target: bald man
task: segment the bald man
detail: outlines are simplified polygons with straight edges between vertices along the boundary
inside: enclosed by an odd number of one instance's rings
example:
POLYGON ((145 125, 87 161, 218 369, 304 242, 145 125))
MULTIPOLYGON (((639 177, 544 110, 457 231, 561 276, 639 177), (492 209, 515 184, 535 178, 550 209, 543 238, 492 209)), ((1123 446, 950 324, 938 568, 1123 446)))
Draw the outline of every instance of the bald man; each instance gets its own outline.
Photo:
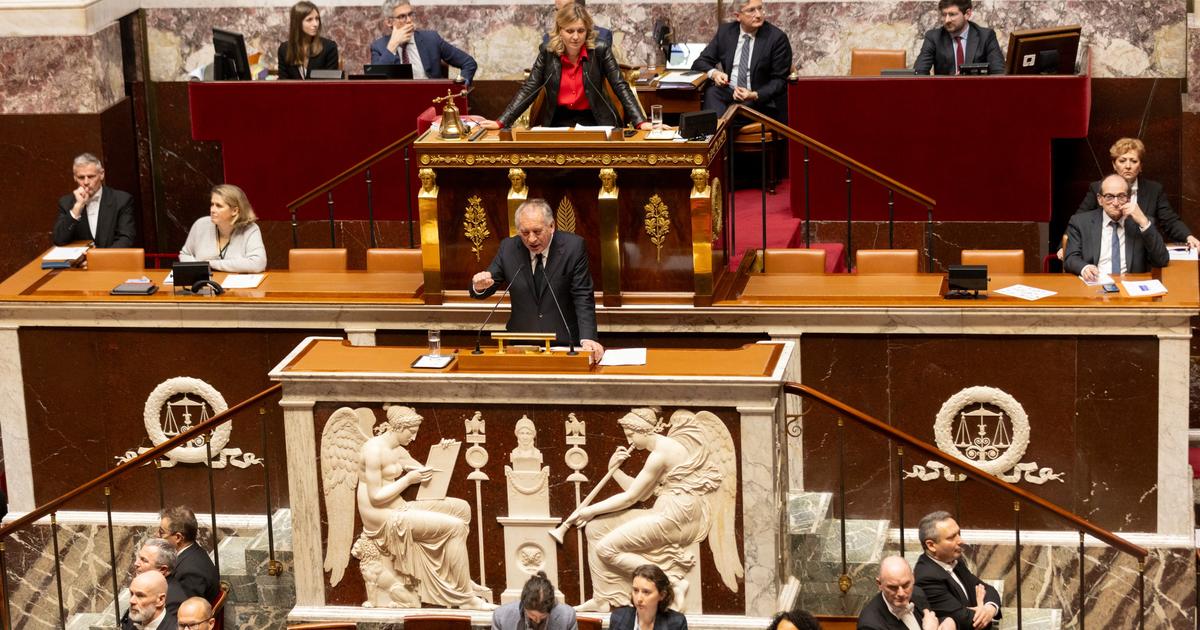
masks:
POLYGON ((905 558, 891 555, 882 561, 876 582, 880 592, 868 602, 859 615, 857 626, 858 630, 955 630, 954 619, 946 618, 940 622, 935 613, 929 609, 923 592, 916 587, 913 573, 905 558))
POLYGON ((215 625, 211 606, 209 602, 200 597, 192 597, 183 602, 178 609, 178 630, 211 630, 215 625))
POLYGON ((158 571, 146 571, 134 577, 130 584, 130 602, 129 609, 122 621, 122 629, 127 630, 176 630, 176 618, 166 610, 167 579, 158 571))

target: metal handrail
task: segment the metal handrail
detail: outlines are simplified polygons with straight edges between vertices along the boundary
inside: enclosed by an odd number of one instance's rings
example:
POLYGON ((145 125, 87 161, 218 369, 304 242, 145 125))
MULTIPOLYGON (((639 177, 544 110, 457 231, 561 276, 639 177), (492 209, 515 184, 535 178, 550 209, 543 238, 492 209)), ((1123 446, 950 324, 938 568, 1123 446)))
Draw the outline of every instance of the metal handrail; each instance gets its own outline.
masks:
POLYGON ((1003 492, 1012 498, 1038 507, 1050 513, 1074 527, 1141 561, 1147 557, 1148 552, 1145 548, 1129 542, 1110 531, 1094 524, 1036 495, 1007 483, 997 477, 970 464, 949 456, 933 445, 919 439, 841 401, 808 386, 793 382, 786 382, 783 387, 786 392, 813 399, 841 413, 874 432, 882 434, 892 440, 932 458, 943 461, 962 471, 969 477, 1003 492))

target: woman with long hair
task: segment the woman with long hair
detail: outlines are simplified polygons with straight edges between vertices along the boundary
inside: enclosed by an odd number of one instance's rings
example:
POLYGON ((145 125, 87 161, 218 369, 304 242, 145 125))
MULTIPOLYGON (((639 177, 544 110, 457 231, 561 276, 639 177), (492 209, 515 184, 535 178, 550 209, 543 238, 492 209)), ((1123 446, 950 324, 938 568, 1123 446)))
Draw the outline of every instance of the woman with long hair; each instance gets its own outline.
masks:
POLYGON ((339 70, 339 57, 337 45, 334 41, 320 36, 321 28, 321 17, 316 5, 306 0, 302 0, 291 7, 288 39, 280 44, 278 52, 279 79, 306 79, 312 70, 323 69, 339 70))
POLYGON ((265 270, 268 262, 259 227, 256 223, 256 216, 243 190, 233 185, 223 184, 213 187, 210 197, 210 210, 209 215, 198 218, 192 226, 180 254, 180 261, 208 261, 212 270, 239 273, 257 273, 265 270))

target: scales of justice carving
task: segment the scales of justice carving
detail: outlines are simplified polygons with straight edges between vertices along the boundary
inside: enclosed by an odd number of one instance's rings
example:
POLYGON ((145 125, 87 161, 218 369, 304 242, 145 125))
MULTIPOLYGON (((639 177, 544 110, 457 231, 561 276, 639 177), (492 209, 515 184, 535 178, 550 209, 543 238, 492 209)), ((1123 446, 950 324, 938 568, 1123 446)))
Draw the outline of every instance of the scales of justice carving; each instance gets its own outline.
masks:
MULTIPOLYGON (((579 580, 580 610, 601 611, 629 603, 632 570, 645 562, 659 565, 667 574, 677 595, 675 607, 684 612, 701 612, 700 544, 707 540, 717 572, 725 586, 736 593, 743 570, 736 542, 737 461, 732 437, 721 419, 709 412, 676 411, 667 422, 653 408, 632 409, 617 421, 629 443, 611 455, 606 473, 581 501, 581 487, 589 481, 582 471, 588 462, 586 424, 570 414, 565 422, 567 482, 574 484, 576 509, 564 520, 550 514, 551 471, 536 443, 537 425, 525 415, 514 426, 517 443, 504 467, 508 514, 494 516, 504 532, 506 576, 501 602, 516 600, 529 575, 543 570, 558 584, 558 545, 570 528, 577 527, 579 566, 589 569, 594 591, 585 599, 583 574, 579 580), (635 449, 649 452, 644 466, 632 477, 620 469, 635 449), (611 479, 620 486, 615 495, 596 501, 611 479)), ((424 604, 447 607, 485 609, 493 606, 481 563, 478 584, 470 579, 467 552, 472 509, 464 499, 445 497, 461 443, 447 439, 433 445, 424 465, 408 451, 423 418, 409 407, 385 406, 387 420, 378 426, 372 409, 341 407, 332 414, 322 432, 320 457, 328 523, 325 563, 333 587, 340 582, 352 556, 358 559, 368 594, 364 607, 419 607, 424 604), (400 495, 413 484, 420 486, 416 500, 408 501, 400 495), (363 523, 363 530, 354 538, 354 504, 363 523)), ((485 422, 480 411, 464 422, 469 482, 474 480, 476 523, 484 523, 480 485, 491 480, 482 469, 487 463, 485 422)), ((477 528, 478 557, 483 558, 483 533, 477 528)))
MULTIPOLYGON (((148 397, 144 406, 143 422, 151 442, 156 446, 209 420, 211 416, 226 411, 228 406, 222 395, 210 384, 200 379, 189 377, 173 377, 157 385, 148 397)), ((162 468, 170 468, 180 464, 199 464, 208 465, 215 469, 223 469, 230 465, 242 469, 264 462, 258 456, 251 452, 228 446, 232 429, 231 423, 226 423, 206 434, 201 434, 168 452, 156 464, 162 468)), ((149 450, 149 447, 139 446, 116 457, 117 463, 123 463, 149 450)))

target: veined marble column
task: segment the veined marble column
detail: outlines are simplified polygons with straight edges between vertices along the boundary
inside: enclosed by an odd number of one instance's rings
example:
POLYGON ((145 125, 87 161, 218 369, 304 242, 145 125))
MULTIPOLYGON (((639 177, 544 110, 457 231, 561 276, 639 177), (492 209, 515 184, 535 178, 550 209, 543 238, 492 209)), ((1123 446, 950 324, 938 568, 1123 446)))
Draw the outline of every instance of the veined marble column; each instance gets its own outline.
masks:
POLYGON ((1191 535, 1194 531, 1194 508, 1192 504, 1191 471, 1187 465, 1189 392, 1190 335, 1159 335, 1158 402, 1158 469, 1157 496, 1158 534, 1191 535))
POLYGON ((35 507, 32 470, 20 354, 18 328, 11 325, 0 328, 0 384, 0 435, 2 439, 4 462, 8 494, 8 508, 10 512, 28 512, 35 507))
POLYGON ((742 513, 745 577, 745 614, 749 616, 771 616, 776 612, 779 583, 779 566, 782 554, 782 510, 776 511, 776 519, 763 518, 763 506, 780 506, 784 496, 780 490, 781 478, 774 473, 778 468, 780 445, 776 440, 776 428, 782 419, 773 401, 771 406, 753 407, 738 406, 740 420, 742 513))
POLYGON ((313 409, 314 401, 284 399, 279 404, 284 410, 289 492, 293 523, 293 565, 295 574, 296 602, 298 606, 323 606, 325 602, 324 580, 321 541, 319 471, 314 462, 317 456, 313 409))

